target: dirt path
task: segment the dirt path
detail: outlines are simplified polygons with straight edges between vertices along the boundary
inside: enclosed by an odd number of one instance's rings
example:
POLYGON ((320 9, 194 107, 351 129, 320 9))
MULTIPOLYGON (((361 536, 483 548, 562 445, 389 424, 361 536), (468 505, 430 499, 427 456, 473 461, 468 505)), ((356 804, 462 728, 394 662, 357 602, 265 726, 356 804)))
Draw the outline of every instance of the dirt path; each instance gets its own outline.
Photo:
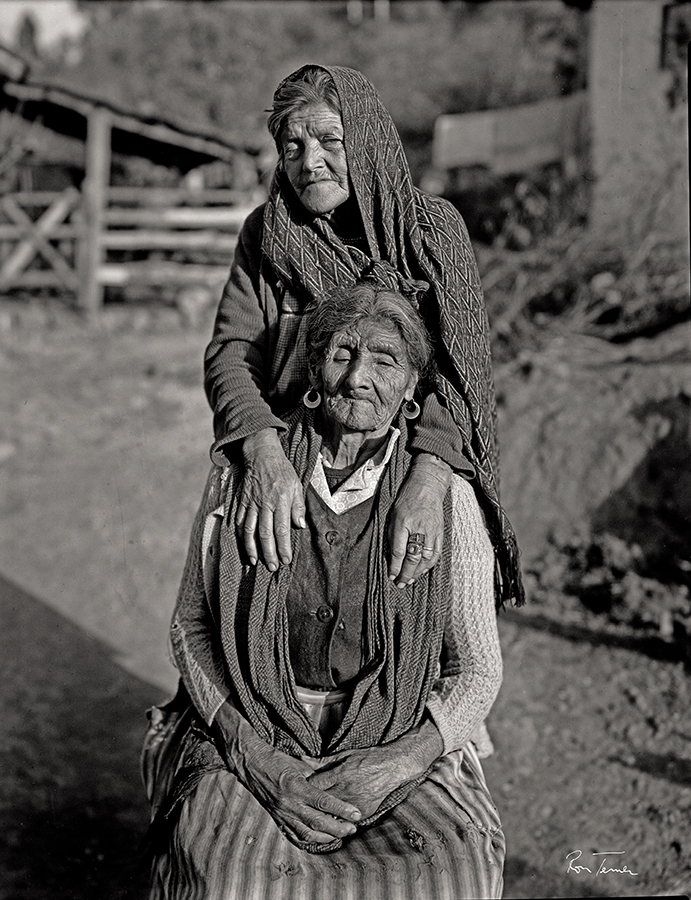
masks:
MULTIPOLYGON (((52 329, 13 326, 0 333, 0 649, 4 672, 0 709, 8 737, 1 750, 0 803, 4 825, 0 839, 0 900, 87 900, 142 897, 144 881, 130 860, 147 818, 137 768, 144 709, 175 683, 166 655, 166 633, 193 514, 206 473, 211 420, 201 390, 201 353, 209 329, 183 330, 169 317, 118 330, 114 321, 105 333, 90 335, 62 317, 52 329)), ((680 662, 654 658, 656 648, 565 626, 528 610, 501 616, 500 627, 505 663, 504 685, 489 721, 497 752, 486 764, 486 773, 508 835, 507 898, 667 895, 691 892, 691 704, 688 675, 680 662), (568 873, 567 853, 582 852, 568 873), (605 858, 604 868, 633 871, 594 873, 605 858)))

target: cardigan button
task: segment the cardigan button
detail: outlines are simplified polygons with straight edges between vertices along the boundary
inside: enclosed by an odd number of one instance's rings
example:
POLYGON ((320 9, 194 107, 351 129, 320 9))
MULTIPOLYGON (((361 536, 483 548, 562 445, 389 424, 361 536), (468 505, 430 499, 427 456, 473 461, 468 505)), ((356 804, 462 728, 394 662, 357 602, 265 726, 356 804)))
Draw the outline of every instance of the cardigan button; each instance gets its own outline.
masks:
POLYGON ((325 623, 332 619, 334 614, 332 609, 326 605, 322 605, 317 609, 316 614, 317 618, 320 622, 325 623))
POLYGON ((325 538, 329 545, 338 545, 341 541, 341 537, 337 531, 329 531, 325 533, 325 538))

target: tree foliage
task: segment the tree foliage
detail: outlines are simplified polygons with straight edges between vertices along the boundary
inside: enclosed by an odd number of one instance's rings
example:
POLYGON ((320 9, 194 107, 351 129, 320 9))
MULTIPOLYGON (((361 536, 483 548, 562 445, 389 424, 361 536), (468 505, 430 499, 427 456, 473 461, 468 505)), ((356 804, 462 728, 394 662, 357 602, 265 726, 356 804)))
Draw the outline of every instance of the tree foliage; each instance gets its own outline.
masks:
POLYGON ((366 15, 358 27, 347 22, 346 3, 339 0, 223 0, 187 2, 82 0, 79 5, 91 23, 83 39, 80 61, 74 65, 55 59, 46 62, 44 74, 147 112, 157 112, 202 125, 210 125, 247 137, 264 136, 267 108, 277 81, 306 61, 355 66, 373 81, 406 140, 429 140, 436 115, 514 104, 554 95, 581 86, 585 69, 585 15, 555 0, 505 0, 484 4, 430 0, 403 0, 391 4, 388 23, 366 15))

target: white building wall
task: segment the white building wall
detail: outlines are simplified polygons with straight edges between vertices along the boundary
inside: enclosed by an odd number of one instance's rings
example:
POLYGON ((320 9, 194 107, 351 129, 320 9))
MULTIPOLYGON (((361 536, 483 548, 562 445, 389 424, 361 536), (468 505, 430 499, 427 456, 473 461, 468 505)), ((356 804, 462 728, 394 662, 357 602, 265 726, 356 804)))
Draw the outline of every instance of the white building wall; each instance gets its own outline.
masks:
POLYGON ((591 11, 591 52, 589 85, 593 134, 592 159, 596 181, 591 221, 593 229, 603 238, 627 246, 637 243, 653 230, 688 238, 688 190, 687 103, 671 109, 666 95, 671 81, 670 73, 661 68, 662 33, 664 0, 596 0, 591 11))

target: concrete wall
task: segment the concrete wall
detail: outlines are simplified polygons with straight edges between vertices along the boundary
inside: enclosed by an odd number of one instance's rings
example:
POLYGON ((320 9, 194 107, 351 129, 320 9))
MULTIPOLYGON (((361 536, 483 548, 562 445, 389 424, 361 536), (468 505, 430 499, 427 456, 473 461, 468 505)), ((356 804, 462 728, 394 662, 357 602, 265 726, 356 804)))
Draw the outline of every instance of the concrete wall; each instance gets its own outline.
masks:
POLYGON ((671 109, 666 96, 671 80, 671 75, 660 67, 664 0, 596 0, 591 11, 591 52, 589 84, 593 133, 593 166, 596 179, 591 220, 594 231, 605 239, 631 248, 653 230, 688 240, 687 103, 671 109))

